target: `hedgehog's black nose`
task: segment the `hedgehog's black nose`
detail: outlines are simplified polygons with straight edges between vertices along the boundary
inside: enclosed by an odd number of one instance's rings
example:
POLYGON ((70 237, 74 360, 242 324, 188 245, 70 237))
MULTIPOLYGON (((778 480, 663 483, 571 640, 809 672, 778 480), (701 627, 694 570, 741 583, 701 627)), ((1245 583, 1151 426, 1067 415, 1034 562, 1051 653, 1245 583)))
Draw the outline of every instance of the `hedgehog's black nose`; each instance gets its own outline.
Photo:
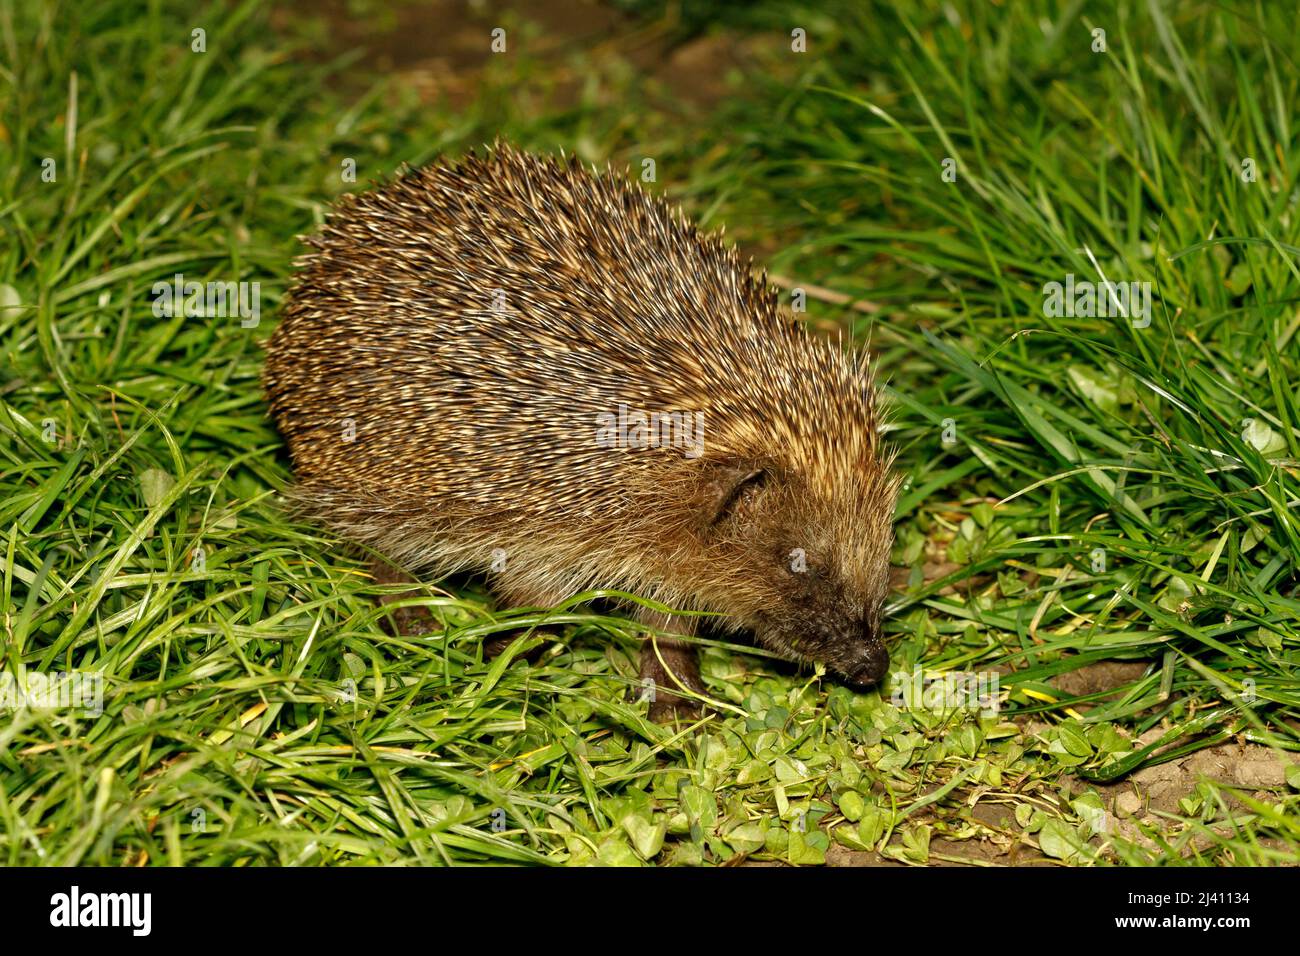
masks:
POLYGON ((848 673, 847 682, 858 689, 864 689, 880 682, 887 672, 889 664, 889 656, 887 651, 880 642, 873 641, 866 648, 856 667, 848 673))

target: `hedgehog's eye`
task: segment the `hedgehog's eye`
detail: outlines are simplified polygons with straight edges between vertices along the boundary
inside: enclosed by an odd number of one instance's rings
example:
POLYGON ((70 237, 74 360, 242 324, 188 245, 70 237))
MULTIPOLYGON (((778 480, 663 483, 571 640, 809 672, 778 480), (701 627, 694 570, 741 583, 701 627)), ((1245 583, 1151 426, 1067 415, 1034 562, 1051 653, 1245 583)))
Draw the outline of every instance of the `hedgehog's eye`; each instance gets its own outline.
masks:
POLYGON ((715 487, 715 505, 710 523, 716 525, 731 515, 747 494, 752 494, 766 482, 766 471, 761 468, 738 468, 728 470, 720 479, 715 487))

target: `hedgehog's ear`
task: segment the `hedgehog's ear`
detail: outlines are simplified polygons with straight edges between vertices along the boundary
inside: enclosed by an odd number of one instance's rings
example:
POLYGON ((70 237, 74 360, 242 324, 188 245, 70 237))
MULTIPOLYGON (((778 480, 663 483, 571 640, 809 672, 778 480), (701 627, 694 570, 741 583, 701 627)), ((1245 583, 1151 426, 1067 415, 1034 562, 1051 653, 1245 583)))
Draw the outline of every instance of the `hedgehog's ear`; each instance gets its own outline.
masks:
POLYGON ((706 484, 704 499, 705 520, 708 525, 716 525, 730 515, 743 494, 748 490, 762 484, 766 480, 767 470, 756 463, 751 462, 715 466, 715 471, 706 484))

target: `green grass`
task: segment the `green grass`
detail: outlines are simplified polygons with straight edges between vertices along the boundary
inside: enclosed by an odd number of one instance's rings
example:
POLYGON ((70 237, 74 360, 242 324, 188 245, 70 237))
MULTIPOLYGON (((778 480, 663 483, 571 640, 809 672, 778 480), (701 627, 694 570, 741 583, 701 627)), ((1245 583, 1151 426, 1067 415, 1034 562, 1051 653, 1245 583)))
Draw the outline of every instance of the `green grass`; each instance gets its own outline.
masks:
POLYGON ((103 714, 21 710, 0 723, 0 862, 11 864, 718 863, 742 856, 817 864, 834 844, 914 864, 963 857, 976 845, 1069 863, 1274 863, 1300 860, 1296 784, 1259 797, 1201 781, 1170 814, 1153 814, 1134 832, 1097 831, 1109 780, 1227 739, 1257 744, 1290 763, 1300 745, 1297 480, 1297 53, 1288 13, 1265 4, 929 4, 729 16, 727 30, 762 30, 758 68, 713 115, 688 128, 635 76, 573 47, 564 62, 591 77, 575 105, 527 43, 488 64, 474 103, 432 106, 392 80, 351 92, 366 69, 352 61, 316 62, 301 41, 273 33, 257 3, 187 14, 182 3, 0 3, 0 403, 0 669, 11 675, 77 670, 104 674, 103 714), (906 672, 1001 672, 998 714, 895 704, 899 683, 860 695, 739 646, 707 644, 703 671, 719 708, 697 727, 657 728, 630 697, 639 635, 630 623, 574 601, 563 609, 499 609, 478 580, 437 582, 402 599, 428 608, 441 627, 419 638, 390 637, 362 556, 285 516, 278 495, 291 477, 259 392, 260 352, 297 248, 335 194, 502 134, 525 146, 624 162, 659 156, 662 187, 705 221, 764 251, 772 272, 877 303, 871 314, 811 298, 812 318, 869 333, 896 402, 894 436, 910 480, 899 510, 897 564, 915 568, 891 621, 895 663, 906 672), (263 320, 155 318, 150 289, 179 272, 189 279, 260 282, 263 320), (1152 282, 1152 322, 1045 316, 1043 286, 1066 277, 1152 282), (1052 679, 1102 660, 1146 665, 1113 699, 1069 696, 1052 679), (483 638, 524 630, 513 654, 483 661, 483 638), (788 53, 788 23, 809 30, 810 53, 788 53), (1092 53, 1091 27, 1106 29, 1108 53, 1092 53), (345 158, 357 160, 358 185, 340 181, 345 158), (190 52, 194 27, 207 30, 207 53, 190 52), (956 182, 941 179, 943 158, 956 159, 956 182))

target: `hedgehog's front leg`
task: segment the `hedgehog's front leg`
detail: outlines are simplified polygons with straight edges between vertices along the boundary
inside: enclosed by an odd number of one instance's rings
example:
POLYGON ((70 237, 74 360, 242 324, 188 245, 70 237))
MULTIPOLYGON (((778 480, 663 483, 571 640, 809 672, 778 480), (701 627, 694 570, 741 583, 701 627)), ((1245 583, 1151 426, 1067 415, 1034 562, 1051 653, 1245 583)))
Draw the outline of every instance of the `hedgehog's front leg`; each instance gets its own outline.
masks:
MULTIPOLYGON (((397 638, 430 633, 438 629, 438 625, 426 607, 417 606, 395 608, 389 612, 390 630, 397 638)), ((418 584, 417 580, 403 569, 381 558, 374 558, 371 563, 371 576, 377 585, 418 584)), ((412 596, 408 593, 388 592, 378 596, 377 601, 382 607, 412 596)))
POLYGON ((655 633, 661 629, 693 636, 695 628, 694 619, 674 616, 641 608, 636 616, 649 632, 643 641, 640 656, 641 689, 638 696, 648 695, 650 700, 649 718, 656 723, 668 722, 677 717, 690 719, 699 716, 702 710, 702 702, 681 692, 687 691, 702 695, 706 692, 700 675, 696 648, 688 642, 671 637, 659 636, 655 633))

